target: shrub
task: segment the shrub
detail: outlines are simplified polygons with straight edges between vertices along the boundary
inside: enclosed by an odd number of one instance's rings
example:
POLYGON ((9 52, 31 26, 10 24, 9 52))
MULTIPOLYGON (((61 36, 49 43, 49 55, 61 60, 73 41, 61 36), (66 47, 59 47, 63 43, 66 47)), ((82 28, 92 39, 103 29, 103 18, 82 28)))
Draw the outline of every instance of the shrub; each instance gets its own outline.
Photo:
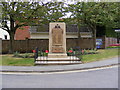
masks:
POLYGON ((24 58, 28 58, 30 56, 28 55, 30 54, 26 53, 22 55, 20 55, 24 58))
POLYGON ((34 58, 34 54, 32 53, 28 53, 20 54, 19 52, 15 52, 13 56, 15 57, 22 58, 34 58))
POLYGON ((49 52, 48 50, 41 50, 43 51, 38 51, 38 56, 47 56, 49 52))
POLYGON ((20 57, 20 53, 16 51, 13 56, 16 57, 20 57))
POLYGON ((74 53, 73 49, 71 48, 67 51, 67 55, 70 56, 74 53))
POLYGON ((86 49, 82 50, 82 54, 84 55, 91 54, 95 54, 99 53, 95 50, 84 50, 86 49))

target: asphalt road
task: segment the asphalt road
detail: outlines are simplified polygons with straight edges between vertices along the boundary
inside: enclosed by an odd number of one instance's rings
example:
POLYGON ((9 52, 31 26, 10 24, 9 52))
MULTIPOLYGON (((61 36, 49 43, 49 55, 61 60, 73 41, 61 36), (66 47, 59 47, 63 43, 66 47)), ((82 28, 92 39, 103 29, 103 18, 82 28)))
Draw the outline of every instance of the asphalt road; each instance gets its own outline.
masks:
POLYGON ((60 73, 44 74, 3 74, 2 77, 2 88, 118 88, 118 68, 116 67, 112 67, 114 68, 109 68, 101 70, 97 70, 82 72, 76 72, 64 73, 60 73))

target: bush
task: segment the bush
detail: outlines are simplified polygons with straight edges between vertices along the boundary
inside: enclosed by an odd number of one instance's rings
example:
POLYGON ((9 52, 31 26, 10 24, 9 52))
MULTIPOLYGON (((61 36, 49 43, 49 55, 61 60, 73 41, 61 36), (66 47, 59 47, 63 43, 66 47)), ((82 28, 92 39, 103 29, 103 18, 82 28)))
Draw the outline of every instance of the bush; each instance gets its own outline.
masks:
POLYGON ((33 53, 29 53, 21 54, 19 52, 15 52, 13 56, 15 57, 22 58, 34 58, 34 54, 33 53))
POLYGON ((16 57, 20 57, 20 53, 16 51, 13 56, 16 57))
POLYGON ((67 51, 67 55, 70 56, 74 54, 74 50, 71 48, 67 51))
POLYGON ((82 50, 82 54, 84 55, 91 54, 95 54, 99 53, 95 50, 82 50))
POLYGON ((41 51, 38 51, 38 56, 47 56, 48 54, 48 50, 43 51, 45 50, 41 51))
POLYGON ((29 54, 27 53, 24 54, 20 56, 24 58, 29 58, 29 54))

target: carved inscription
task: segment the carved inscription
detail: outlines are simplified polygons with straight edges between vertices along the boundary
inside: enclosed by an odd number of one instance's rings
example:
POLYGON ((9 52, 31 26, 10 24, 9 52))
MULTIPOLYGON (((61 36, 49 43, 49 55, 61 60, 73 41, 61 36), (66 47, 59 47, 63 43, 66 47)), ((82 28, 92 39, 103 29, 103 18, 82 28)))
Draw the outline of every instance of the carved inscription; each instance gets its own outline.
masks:
POLYGON ((62 53, 63 52, 63 48, 61 47, 52 47, 52 52, 55 53, 62 53))
POLYGON ((62 48, 63 44, 63 31, 58 24, 52 29, 52 52, 57 53, 58 53, 61 52, 59 53, 63 52, 63 46, 62 48))
POLYGON ((53 28, 52 31, 52 44, 55 45, 62 45, 63 41, 63 30, 60 28, 53 28))

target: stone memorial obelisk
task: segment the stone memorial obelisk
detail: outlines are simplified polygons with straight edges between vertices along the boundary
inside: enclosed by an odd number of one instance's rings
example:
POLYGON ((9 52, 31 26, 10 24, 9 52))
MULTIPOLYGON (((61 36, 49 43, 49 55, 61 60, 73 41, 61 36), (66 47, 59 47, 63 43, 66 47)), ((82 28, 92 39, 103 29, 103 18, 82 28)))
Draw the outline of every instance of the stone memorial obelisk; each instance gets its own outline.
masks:
POLYGON ((61 22, 63 23, 59 22, 53 22, 49 24, 49 49, 48 58, 67 58, 66 49, 66 27, 65 23, 61 22))

